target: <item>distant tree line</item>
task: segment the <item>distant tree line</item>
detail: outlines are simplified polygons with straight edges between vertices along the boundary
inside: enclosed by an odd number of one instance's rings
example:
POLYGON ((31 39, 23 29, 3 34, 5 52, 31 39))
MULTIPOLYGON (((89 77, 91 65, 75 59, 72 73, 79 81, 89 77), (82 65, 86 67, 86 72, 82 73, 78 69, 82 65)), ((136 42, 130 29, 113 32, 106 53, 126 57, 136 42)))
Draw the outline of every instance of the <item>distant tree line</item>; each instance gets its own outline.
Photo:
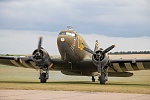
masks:
POLYGON ((126 51, 128 52, 122 51, 118 51, 120 52, 111 52, 108 54, 150 54, 150 51, 126 51))

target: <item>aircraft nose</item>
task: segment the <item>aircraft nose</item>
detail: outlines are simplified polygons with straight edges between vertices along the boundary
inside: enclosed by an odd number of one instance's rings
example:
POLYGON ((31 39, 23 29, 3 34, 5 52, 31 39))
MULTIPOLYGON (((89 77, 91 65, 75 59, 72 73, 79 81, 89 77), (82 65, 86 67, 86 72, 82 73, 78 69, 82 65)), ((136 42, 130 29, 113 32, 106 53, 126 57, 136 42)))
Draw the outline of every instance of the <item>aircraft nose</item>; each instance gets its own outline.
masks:
POLYGON ((59 45, 59 44, 63 42, 69 45, 69 46, 73 43, 74 39, 73 37, 67 36, 58 36, 57 41, 58 47, 59 45))

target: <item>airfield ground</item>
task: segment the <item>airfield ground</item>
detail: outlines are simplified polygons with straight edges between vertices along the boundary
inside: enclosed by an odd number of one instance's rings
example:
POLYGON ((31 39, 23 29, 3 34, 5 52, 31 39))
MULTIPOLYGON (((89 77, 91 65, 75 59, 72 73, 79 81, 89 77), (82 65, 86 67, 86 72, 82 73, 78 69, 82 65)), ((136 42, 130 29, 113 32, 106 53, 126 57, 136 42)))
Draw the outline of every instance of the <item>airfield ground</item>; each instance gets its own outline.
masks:
POLYGON ((41 90, 0 90, 0 100, 148 100, 150 99, 150 95, 148 94, 139 94, 123 93, 112 93, 96 92, 87 92, 71 91, 55 91, 43 90, 45 91, 41 90))
POLYGON ((0 65, 0 88, 1 90, 5 89, 10 90, 45 90, 64 91, 79 91, 98 92, 105 92, 124 93, 135 93, 150 94, 150 70, 140 71, 136 71, 134 72, 134 76, 125 78, 118 78, 116 77, 112 78, 110 77, 108 83, 107 81, 106 85, 100 85, 98 81, 94 83, 92 82, 91 81, 91 77, 70 76, 63 75, 59 72, 50 72, 50 78, 47 82, 47 83, 42 84, 39 82, 38 75, 38 71, 37 71, 33 69, 29 69, 14 67, 0 65))
MULTIPOLYGON (((23 68, 15 67, 0 65, 0 90, 42 90, 61 91, 76 91, 95 92, 104 92, 123 93, 131 93, 146 94, 150 94, 150 70, 134 71, 133 73, 135 74, 131 77, 109 77, 109 81, 104 85, 100 85, 98 81, 94 82, 96 83, 91 82, 91 77, 82 76, 68 76, 64 75, 59 72, 50 71, 50 78, 47 82, 47 83, 42 84, 40 83, 38 78, 39 76, 39 72, 34 69, 23 68)), ((132 59, 133 58, 138 58, 135 56, 138 56, 140 58, 150 58, 150 55, 132 55, 132 59)), ((126 55, 116 56, 112 55, 111 58, 118 58, 123 57, 127 58, 131 56, 131 55, 126 55)))

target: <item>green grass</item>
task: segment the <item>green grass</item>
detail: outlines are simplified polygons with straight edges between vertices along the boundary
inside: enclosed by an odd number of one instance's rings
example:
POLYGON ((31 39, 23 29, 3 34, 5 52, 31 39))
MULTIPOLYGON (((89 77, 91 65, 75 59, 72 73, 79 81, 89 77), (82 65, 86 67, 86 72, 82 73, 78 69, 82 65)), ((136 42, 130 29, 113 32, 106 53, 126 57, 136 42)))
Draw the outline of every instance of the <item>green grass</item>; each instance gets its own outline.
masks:
POLYGON ((39 78, 38 80, 39 75, 38 74, 39 72, 33 69, 19 68, 17 67, 3 66, 1 64, 0 69, 0 89, 4 89, 25 90, 46 90, 65 91, 79 91, 98 92, 108 92, 127 93, 139 93, 150 94, 150 70, 142 71, 136 71, 135 70, 134 75, 135 76, 123 78, 125 77, 119 78, 116 77, 112 78, 110 77, 108 83, 107 81, 106 85, 100 85, 98 81, 94 83, 92 82, 91 81, 91 77, 69 76, 63 75, 59 72, 51 72, 50 70, 50 79, 47 81, 48 82, 43 84, 39 83, 39 78))

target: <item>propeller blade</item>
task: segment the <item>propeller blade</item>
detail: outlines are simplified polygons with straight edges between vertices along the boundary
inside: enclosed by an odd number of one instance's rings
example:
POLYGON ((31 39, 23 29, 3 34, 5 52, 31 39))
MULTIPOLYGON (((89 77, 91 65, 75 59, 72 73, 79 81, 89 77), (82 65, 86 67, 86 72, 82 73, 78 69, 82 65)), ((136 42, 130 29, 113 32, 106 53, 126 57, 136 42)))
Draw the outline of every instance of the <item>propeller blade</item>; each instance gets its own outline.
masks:
POLYGON ((100 59, 99 58, 97 69, 99 74, 100 72, 101 74, 101 63, 100 59))
POLYGON ((108 52, 114 48, 115 46, 116 45, 112 45, 101 52, 103 53, 101 54, 104 54, 108 52))
POLYGON ((99 45, 98 40, 96 40, 95 45, 95 47, 94 52, 95 52, 99 49, 99 45))
POLYGON ((90 53, 95 55, 96 53, 90 49, 86 47, 85 47, 82 49, 90 53))
POLYGON ((42 43, 42 37, 39 38, 38 49, 38 53, 40 51, 42 43))

